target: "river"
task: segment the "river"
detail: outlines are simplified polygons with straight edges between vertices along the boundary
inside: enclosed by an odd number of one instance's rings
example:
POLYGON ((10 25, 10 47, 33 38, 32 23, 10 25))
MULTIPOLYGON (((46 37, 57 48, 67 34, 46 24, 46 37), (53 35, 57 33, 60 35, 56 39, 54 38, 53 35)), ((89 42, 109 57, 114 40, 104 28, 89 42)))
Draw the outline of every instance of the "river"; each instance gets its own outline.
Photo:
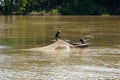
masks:
POLYGON ((0 79, 3 80, 119 80, 120 78, 120 16, 0 16, 0 79), (88 48, 82 48, 81 51, 77 52, 64 52, 60 51, 56 53, 52 53, 50 52, 46 53, 38 51, 20 51, 17 49, 26 49, 46 46, 51 44, 53 43, 49 41, 55 38, 54 37, 54 36, 57 30, 61 30, 61 39, 66 40, 70 40, 69 44, 70 43, 80 42, 79 41, 80 38, 89 39, 87 42, 90 43, 88 48))

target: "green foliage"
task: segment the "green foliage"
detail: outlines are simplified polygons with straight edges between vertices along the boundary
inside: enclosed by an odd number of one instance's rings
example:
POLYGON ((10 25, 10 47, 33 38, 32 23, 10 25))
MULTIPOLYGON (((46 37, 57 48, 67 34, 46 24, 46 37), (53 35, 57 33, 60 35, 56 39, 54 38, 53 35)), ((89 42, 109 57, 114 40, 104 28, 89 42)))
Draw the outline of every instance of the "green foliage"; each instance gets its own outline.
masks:
POLYGON ((60 12, 56 9, 52 9, 52 10, 48 12, 48 14, 53 15, 58 15, 59 13, 60 12))
POLYGON ((16 14, 14 13, 21 14, 28 14, 32 12, 32 14, 42 14, 55 15, 59 14, 66 15, 101 15, 105 14, 116 15, 120 15, 120 0, 0 0, 0 11, 1 9, 0 13, 3 14, 8 14, 6 15, 12 14, 16 14))
POLYGON ((44 10, 42 11, 40 11, 41 16, 42 15, 45 15, 46 13, 46 11, 44 10))

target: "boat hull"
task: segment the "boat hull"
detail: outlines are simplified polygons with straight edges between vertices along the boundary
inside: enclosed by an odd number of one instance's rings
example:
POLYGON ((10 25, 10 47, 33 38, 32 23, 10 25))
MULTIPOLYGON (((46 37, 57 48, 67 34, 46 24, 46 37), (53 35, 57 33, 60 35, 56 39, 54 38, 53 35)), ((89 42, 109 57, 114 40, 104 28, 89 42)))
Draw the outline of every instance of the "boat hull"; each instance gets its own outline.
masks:
POLYGON ((74 43, 73 46, 80 48, 87 48, 89 44, 89 43, 82 44, 80 43, 74 43))

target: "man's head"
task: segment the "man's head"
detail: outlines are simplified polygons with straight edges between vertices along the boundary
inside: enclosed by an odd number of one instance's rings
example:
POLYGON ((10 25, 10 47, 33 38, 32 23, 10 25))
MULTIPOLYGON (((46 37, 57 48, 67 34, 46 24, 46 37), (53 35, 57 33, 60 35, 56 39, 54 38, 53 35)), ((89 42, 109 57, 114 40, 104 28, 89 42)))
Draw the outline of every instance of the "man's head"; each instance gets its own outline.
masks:
POLYGON ((59 31, 56 32, 61 33, 60 29, 59 31))

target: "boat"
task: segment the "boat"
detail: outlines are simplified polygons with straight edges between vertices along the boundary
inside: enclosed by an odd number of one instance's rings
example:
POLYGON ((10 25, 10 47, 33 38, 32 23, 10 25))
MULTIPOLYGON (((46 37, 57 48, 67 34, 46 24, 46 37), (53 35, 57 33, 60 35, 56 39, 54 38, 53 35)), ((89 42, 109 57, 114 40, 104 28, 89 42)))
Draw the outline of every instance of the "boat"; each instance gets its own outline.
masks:
POLYGON ((60 40, 56 41, 53 43, 49 45, 43 47, 39 47, 27 49, 20 49, 18 50, 27 51, 41 51, 47 53, 58 53, 61 52, 59 53, 66 52, 73 52, 78 51, 76 52, 80 51, 81 53, 81 49, 79 48, 84 48, 88 47, 88 43, 84 44, 77 43, 71 44, 63 40, 59 39, 60 40))
POLYGON ((73 43, 72 45, 79 48, 87 48, 89 44, 90 43, 83 43, 85 44, 79 43, 73 43))
MULTIPOLYGON (((72 48, 76 48, 74 47, 79 48, 87 48, 90 43, 75 43, 71 44, 73 46, 69 46, 72 48)), ((69 42, 71 40, 62 40, 65 42, 69 42)), ((56 42, 55 38, 54 40, 49 40, 52 42, 56 42)), ((60 39, 60 41, 61 41, 61 40, 60 39)))

